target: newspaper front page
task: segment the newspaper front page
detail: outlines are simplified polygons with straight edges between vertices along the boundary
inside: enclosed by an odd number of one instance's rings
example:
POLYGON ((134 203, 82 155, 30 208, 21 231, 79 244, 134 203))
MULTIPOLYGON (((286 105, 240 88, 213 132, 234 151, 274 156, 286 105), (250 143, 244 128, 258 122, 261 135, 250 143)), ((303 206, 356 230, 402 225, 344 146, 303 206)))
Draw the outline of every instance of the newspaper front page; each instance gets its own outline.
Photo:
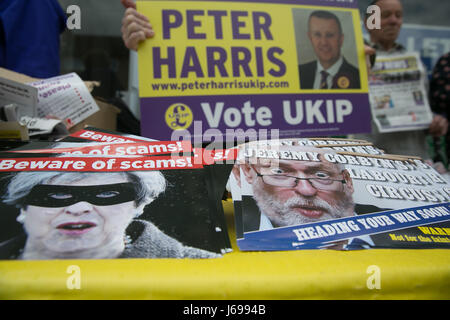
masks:
POLYGON ((426 71, 420 61, 418 53, 409 53, 394 55, 378 56, 370 78, 370 101, 373 118, 380 132, 391 132, 424 129, 428 128, 432 120, 432 114, 427 97, 425 80, 426 78, 426 71))

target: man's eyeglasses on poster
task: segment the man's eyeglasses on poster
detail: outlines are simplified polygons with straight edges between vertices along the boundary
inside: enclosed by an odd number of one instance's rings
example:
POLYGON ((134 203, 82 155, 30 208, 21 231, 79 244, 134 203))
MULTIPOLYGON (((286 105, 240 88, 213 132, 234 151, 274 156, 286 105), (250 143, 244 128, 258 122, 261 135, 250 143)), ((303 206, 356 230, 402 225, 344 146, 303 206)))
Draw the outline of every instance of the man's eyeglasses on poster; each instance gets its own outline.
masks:
POLYGON ((333 179, 326 177, 306 177, 302 178, 283 174, 261 174, 252 166, 253 170, 256 172, 257 176, 262 178, 263 182, 269 185, 280 187, 295 188, 300 180, 306 180, 315 188, 319 190, 329 191, 338 189, 342 185, 347 182, 343 179, 333 179))

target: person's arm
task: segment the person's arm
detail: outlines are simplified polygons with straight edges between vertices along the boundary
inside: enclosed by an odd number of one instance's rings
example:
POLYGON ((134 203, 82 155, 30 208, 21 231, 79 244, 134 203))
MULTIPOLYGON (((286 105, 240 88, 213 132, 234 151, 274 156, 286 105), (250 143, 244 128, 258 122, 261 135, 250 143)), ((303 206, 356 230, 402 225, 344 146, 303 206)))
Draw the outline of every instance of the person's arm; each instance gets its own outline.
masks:
POLYGON ((151 24, 147 17, 137 12, 135 3, 131 0, 121 0, 122 5, 127 8, 124 14, 122 21, 122 29, 121 27, 122 38, 126 47, 132 50, 137 50, 139 43, 145 40, 154 36, 154 31, 151 24))

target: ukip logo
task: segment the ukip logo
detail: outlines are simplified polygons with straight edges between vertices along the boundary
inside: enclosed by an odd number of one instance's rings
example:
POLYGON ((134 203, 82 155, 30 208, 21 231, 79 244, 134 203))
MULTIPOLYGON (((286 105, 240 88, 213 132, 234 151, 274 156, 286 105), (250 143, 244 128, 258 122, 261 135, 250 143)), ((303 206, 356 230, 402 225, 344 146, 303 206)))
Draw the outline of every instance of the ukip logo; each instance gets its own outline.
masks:
POLYGON ((167 125, 173 130, 181 130, 189 128, 191 126, 193 119, 193 114, 191 109, 187 105, 180 103, 176 103, 171 105, 170 105, 166 111, 165 116, 165 120, 167 125))

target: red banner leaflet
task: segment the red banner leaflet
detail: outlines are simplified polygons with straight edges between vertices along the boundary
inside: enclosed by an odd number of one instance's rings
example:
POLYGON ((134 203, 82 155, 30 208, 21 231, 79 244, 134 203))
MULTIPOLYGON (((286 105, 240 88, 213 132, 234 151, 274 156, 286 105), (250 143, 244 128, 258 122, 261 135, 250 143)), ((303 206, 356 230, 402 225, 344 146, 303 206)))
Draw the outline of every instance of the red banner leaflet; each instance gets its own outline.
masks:
POLYGON ((5 171, 11 172, 22 171, 92 171, 96 172, 133 171, 161 170, 178 169, 193 169, 202 168, 203 165, 194 162, 192 157, 172 156, 161 156, 145 157, 121 158, 87 157, 70 157, 52 158, 44 157, 28 158, 6 159, 0 159, 0 172, 5 171))

